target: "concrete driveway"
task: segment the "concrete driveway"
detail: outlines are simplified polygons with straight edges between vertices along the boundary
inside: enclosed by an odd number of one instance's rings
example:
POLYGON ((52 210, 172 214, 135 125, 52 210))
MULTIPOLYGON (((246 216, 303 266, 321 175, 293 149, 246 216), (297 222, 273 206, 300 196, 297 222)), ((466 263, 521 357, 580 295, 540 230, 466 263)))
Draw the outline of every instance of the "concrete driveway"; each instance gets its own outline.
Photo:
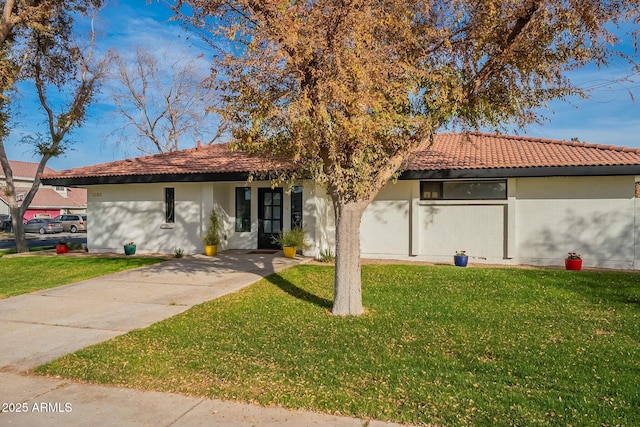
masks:
POLYGON ((93 344, 104 341, 132 330, 142 328, 182 312, 195 305, 241 289, 270 274, 301 262, 302 258, 291 259, 269 254, 249 254, 245 251, 227 251, 214 258, 196 256, 170 260, 162 263, 79 282, 72 284, 0 300, 0 342, 5 350, 0 353, 0 369, 7 371, 24 371, 93 344))

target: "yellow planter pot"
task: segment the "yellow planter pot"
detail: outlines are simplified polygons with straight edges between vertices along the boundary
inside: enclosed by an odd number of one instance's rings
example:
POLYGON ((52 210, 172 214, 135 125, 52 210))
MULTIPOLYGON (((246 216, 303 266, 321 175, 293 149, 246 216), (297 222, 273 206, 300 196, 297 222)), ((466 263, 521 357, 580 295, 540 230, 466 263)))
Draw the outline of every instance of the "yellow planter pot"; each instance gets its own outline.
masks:
POLYGON ((295 258, 296 254, 296 247, 284 247, 283 250, 284 256, 288 258, 295 258))
POLYGON ((213 245, 205 245, 204 250, 205 248, 205 255, 210 256, 215 256, 217 253, 217 246, 213 245))

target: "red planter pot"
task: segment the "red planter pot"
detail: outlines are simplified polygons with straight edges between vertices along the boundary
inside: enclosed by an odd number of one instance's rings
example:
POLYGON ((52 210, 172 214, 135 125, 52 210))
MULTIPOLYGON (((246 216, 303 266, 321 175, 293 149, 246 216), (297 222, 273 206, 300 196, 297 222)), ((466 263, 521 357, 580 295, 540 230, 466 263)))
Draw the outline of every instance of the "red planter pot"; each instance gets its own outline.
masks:
POLYGON ((565 266, 566 270, 572 270, 577 271, 581 270, 582 266, 582 260, 580 259, 565 259, 565 266))
POLYGON ((56 253, 59 254, 63 254, 68 253, 69 250, 68 245, 64 244, 57 244, 56 247, 56 253))

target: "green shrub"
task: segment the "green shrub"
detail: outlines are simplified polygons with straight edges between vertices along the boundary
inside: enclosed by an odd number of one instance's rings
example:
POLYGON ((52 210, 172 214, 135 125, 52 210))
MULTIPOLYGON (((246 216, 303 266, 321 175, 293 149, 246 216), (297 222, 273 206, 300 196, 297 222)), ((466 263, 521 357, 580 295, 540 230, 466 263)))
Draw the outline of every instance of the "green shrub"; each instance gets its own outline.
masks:
POLYGON ((74 242, 70 242, 72 243, 68 243, 67 245, 70 251, 76 251, 84 249, 81 243, 74 242))
POLYGON ((215 209, 213 209, 210 215, 206 234, 202 238, 203 243, 208 246, 216 246, 220 244, 220 223, 219 218, 215 209))
POLYGON ((327 249, 320 251, 320 253, 318 259, 320 262, 327 263, 331 263, 335 261, 335 256, 332 251, 331 249, 327 249))
POLYGON ((281 233, 277 237, 273 237, 273 242, 281 246, 282 248, 287 247, 295 247, 298 249, 307 249, 311 246, 306 242, 306 230, 297 227, 290 230, 285 231, 281 233))

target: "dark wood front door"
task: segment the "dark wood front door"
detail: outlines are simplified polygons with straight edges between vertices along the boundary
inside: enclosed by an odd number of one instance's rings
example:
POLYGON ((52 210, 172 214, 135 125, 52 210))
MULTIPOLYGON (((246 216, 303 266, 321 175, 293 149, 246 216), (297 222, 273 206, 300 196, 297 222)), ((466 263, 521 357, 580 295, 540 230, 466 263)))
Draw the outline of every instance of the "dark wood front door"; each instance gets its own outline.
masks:
POLYGON ((277 188, 273 189, 269 188, 258 188, 258 249, 277 249, 280 247, 273 242, 273 237, 277 236, 282 231, 283 205, 283 188, 277 188))

